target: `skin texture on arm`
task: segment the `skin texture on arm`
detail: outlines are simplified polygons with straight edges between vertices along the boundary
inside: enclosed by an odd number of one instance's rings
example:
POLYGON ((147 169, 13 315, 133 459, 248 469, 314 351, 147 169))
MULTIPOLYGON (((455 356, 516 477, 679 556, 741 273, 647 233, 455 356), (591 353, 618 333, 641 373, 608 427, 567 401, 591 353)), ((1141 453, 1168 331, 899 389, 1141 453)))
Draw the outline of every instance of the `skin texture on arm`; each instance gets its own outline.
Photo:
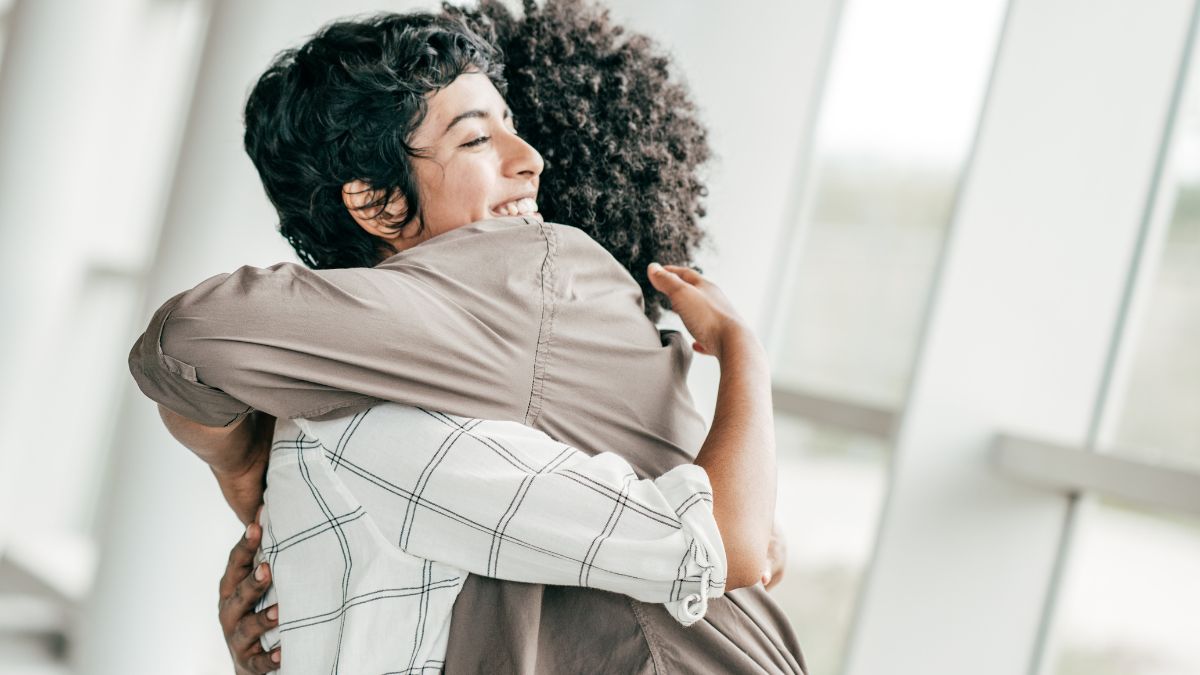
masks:
POLYGON ((728 588, 734 589, 757 584, 769 568, 767 550, 770 541, 775 502, 775 465, 769 373, 763 353, 754 336, 745 331, 731 334, 723 349, 718 398, 712 428, 696 460, 696 464, 705 468, 713 485, 715 517, 722 535, 729 563, 728 588))
POLYGON ((713 425, 694 463, 706 469, 713 487, 715 518, 725 546, 728 563, 727 589, 734 589, 754 585, 771 572, 768 556, 775 508, 776 474, 770 375, 764 350, 720 290, 690 268, 650 265, 650 281, 668 297, 696 341, 695 351, 717 357, 721 367, 719 388, 713 425))
POLYGON ((256 411, 227 427, 213 427, 202 425, 159 405, 158 410, 164 425, 174 438, 208 464, 217 480, 225 499, 243 524, 250 524, 262 500, 263 482, 275 420, 272 416, 256 411))

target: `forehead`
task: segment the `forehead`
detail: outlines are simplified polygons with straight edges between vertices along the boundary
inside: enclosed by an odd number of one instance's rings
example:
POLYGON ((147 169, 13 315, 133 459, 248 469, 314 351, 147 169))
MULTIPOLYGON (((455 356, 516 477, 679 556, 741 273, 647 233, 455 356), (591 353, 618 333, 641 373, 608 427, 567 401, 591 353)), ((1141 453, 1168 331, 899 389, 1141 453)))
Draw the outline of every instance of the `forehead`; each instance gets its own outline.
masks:
POLYGON ((429 140, 435 140, 442 135, 449 123, 464 112, 479 110, 494 114, 502 113, 506 108, 506 103, 491 81, 485 74, 475 71, 471 71, 461 74, 450 84, 432 94, 427 101, 427 114, 416 132, 416 136, 429 140))

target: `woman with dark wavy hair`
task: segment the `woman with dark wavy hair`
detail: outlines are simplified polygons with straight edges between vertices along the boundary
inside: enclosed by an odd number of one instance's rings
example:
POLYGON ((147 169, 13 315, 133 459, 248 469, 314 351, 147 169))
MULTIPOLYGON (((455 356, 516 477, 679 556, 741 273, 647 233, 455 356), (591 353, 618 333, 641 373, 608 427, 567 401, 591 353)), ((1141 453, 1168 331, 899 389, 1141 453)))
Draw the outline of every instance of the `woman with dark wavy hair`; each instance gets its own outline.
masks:
MULTIPOLYGON (((300 49, 284 53, 261 79, 247 106, 246 146, 281 217, 281 231, 313 271, 284 265, 220 276, 166 303, 130 356, 142 390, 183 417, 228 430, 221 443, 262 449, 269 415, 298 420, 306 432, 284 440, 298 448, 320 421, 387 400, 523 422, 590 452, 615 449, 641 476, 665 478, 690 461, 703 433, 683 382, 688 355, 675 334, 652 338, 628 314, 643 311, 632 279, 608 266, 616 258, 645 293, 644 313, 656 317, 663 298, 652 289, 667 290, 702 348, 724 358, 717 421, 697 461, 712 479, 716 518, 729 560, 729 588, 753 585, 759 578, 773 497, 773 470, 769 471, 769 403, 760 349, 716 292, 693 272, 647 273, 648 262, 688 263, 700 238, 702 185, 695 172, 709 154, 692 106, 646 38, 625 39, 604 13, 577 2, 528 3, 520 20, 498 3, 486 2, 476 11, 445 10, 506 51, 511 88, 504 106, 504 78, 472 34, 419 15, 334 24, 300 49), (576 222, 613 256, 568 229, 530 218, 539 205, 546 218, 576 222), (539 190, 542 162, 512 130, 512 118, 521 119, 523 137, 542 147, 548 168, 539 190), (362 339, 330 328, 366 325, 379 332, 362 339), (509 348, 529 341, 531 362, 509 348), (392 320, 367 310, 383 304, 392 320)), ((705 617, 688 629, 664 607, 588 589, 535 586, 471 576, 455 604, 446 660, 409 663, 461 672, 796 672, 803 668, 793 635, 759 584, 713 600, 705 617)), ((273 667, 251 640, 278 621, 269 611, 249 615, 245 603, 268 579, 251 579, 242 553, 262 535, 252 524, 223 581, 223 624, 237 662, 251 673, 273 667)), ((246 518, 267 453, 257 451, 215 471, 231 504, 246 518)), ((331 461, 341 467, 352 428, 345 424, 331 461)), ((565 583, 550 575, 508 573, 508 578, 565 583)), ((343 583, 341 617, 350 611, 343 583)))

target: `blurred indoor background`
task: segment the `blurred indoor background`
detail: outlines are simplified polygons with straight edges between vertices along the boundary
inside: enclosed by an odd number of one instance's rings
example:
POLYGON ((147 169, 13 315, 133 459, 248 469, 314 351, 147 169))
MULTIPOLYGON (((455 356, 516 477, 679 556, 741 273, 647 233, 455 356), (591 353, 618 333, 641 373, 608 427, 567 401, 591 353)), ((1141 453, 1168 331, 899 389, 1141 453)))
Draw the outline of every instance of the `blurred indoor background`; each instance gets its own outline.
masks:
MULTIPOLYGON (((757 327, 773 358, 780 461, 779 515, 791 552, 786 578, 773 592, 793 620, 814 675, 1179 675, 1200 673, 1200 56, 1196 53, 1197 0, 804 0, 798 1, 612 0, 613 15, 668 47, 701 107, 715 147, 704 267, 757 327)), ((431 2, 311 0, 0 0, 0 657, 2 674, 230 672, 216 617, 217 583, 240 528, 205 467, 167 434, 125 370, 127 348, 162 300, 218 272, 294 259, 240 144, 243 98, 272 55, 336 17, 367 11, 431 8, 431 2)), ((715 400, 715 365, 699 360, 693 372, 694 396, 707 413, 715 400)))

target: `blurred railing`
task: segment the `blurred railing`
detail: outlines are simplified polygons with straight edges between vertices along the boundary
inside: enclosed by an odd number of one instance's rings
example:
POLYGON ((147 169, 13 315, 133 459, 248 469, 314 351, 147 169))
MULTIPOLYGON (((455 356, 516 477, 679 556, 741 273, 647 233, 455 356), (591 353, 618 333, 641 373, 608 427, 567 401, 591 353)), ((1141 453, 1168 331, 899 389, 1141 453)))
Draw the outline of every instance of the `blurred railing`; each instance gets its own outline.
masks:
MULTIPOLYGON (((1001 432, 993 440, 988 459, 993 469, 1001 475, 1026 484, 1072 496, 1086 494, 1117 499, 1167 511, 1200 514, 1200 474, 1191 471, 1109 454, 1093 449, 1063 445, 1001 432)), ((899 411, 815 393, 788 386, 777 386, 773 391, 775 410, 825 426, 888 440, 893 439, 899 422, 899 411)), ((1139 453, 1122 453, 1134 456, 1139 453)))

